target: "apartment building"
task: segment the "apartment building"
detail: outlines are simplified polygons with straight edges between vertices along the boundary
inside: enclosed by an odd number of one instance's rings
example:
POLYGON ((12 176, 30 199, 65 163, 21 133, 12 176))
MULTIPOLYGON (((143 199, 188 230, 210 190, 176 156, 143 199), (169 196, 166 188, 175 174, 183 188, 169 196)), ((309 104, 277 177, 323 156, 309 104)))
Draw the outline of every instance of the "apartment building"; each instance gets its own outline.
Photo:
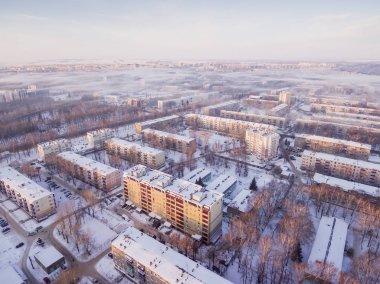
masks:
POLYGON ((129 106, 136 107, 138 108, 143 106, 144 102, 145 101, 141 98, 136 97, 132 97, 127 99, 127 103, 129 106))
POLYGON ((120 171, 104 164, 80 155, 73 152, 67 151, 68 152, 63 152, 57 155, 58 159, 58 166, 60 170, 76 178, 97 188, 106 192, 110 191, 115 188, 119 187, 121 184, 121 175, 120 171))
POLYGON ((142 131, 142 138, 143 142, 162 148, 180 152, 185 154, 192 153, 196 152, 196 143, 195 139, 185 136, 175 134, 157 130, 151 129, 146 129, 142 131))
POLYGON ((285 104, 289 106, 291 105, 291 94, 287 91, 281 91, 279 94, 279 101, 281 104, 285 104))
POLYGON ((325 111, 338 112, 356 113, 359 114, 365 114, 380 115, 380 110, 368 108, 356 107, 347 106, 335 105, 324 104, 312 103, 311 105, 311 109, 315 111, 322 111, 327 112, 325 111))
POLYGON ((245 136, 247 129, 251 128, 256 129, 254 128, 259 128, 271 130, 275 131, 278 129, 271 125, 251 122, 226 118, 217 117, 195 114, 188 114, 185 116, 186 124, 191 126, 196 127, 212 130, 225 133, 234 136, 245 136))
POLYGON ((252 106, 256 108, 263 109, 270 109, 278 105, 278 100, 267 100, 258 98, 254 98, 250 97, 248 99, 244 99, 243 102, 243 104, 248 104, 246 105, 252 106))
POLYGON ((133 227, 129 227, 126 231, 118 236, 111 244, 111 248, 113 256, 113 260, 115 268, 125 275, 134 283, 165 283, 170 284, 174 283, 203 284, 223 284, 232 283, 217 274, 207 269, 200 264, 183 255, 133 227))
POLYGON ((366 103, 365 102, 365 101, 354 100, 346 98, 347 99, 339 98, 340 99, 335 98, 317 97, 311 97, 310 99, 309 97, 309 102, 312 103, 324 104, 333 105, 337 105, 348 106, 359 107, 366 103))
POLYGON ((180 122, 180 117, 177 115, 170 115, 172 116, 167 116, 155 119, 142 122, 135 123, 135 129, 137 134, 141 134, 142 131, 149 128, 155 129, 158 128, 162 128, 166 126, 169 126, 177 124, 180 122))
POLYGON ((163 110, 161 111, 171 109, 178 107, 185 107, 185 106, 199 102, 204 99, 206 98, 200 95, 196 95, 194 96, 188 96, 172 98, 171 99, 159 100, 157 101, 157 105, 158 109, 163 110))
POLYGON ((280 135, 272 130, 266 129, 255 128, 251 129, 247 129, 245 139, 247 147, 247 152, 253 155, 259 159, 263 161, 268 161, 276 157, 280 139, 280 135))
POLYGON ((183 179, 177 179, 170 175, 156 170, 152 170, 142 165, 137 165, 124 172, 124 192, 125 200, 130 201, 140 208, 146 213, 152 213, 169 222, 176 228, 182 232, 197 238, 201 238, 206 243, 210 243, 215 241, 222 235, 222 213, 223 195, 215 191, 210 191, 205 189, 201 186, 183 179))
POLYGON ((50 163, 54 162, 54 158, 55 154, 66 151, 70 151, 72 146, 71 142, 68 140, 64 139, 60 139, 58 140, 50 141, 42 143, 37 144, 37 149, 40 159, 49 164, 50 163))
POLYGON ((340 155, 348 157, 357 158, 365 160, 368 160, 371 150, 371 145, 362 143, 333 138, 314 135, 302 134, 297 134, 295 137, 294 147, 300 149, 305 149, 317 152, 323 152, 327 153, 340 155))
POLYGON ((16 170, 8 166, 0 168, 0 191, 6 194, 8 198, 14 202, 30 216, 38 221, 41 221, 56 212, 56 206, 54 194, 39 185, 27 177, 23 175, 16 170))
POLYGON ((165 164, 165 153, 162 151, 154 148, 143 146, 139 144, 131 142, 117 138, 111 138, 105 142, 106 148, 107 153, 114 154, 133 163, 138 164, 142 164, 152 168, 157 169, 161 167, 165 164))
POLYGON ((205 107, 202 109, 202 113, 206 115, 219 116, 222 110, 237 110, 239 107, 239 102, 236 100, 233 100, 229 101, 205 107))
POLYGON ((380 121, 376 121, 359 119, 346 117, 338 117, 335 115, 317 115, 313 114, 313 119, 324 121, 351 125, 369 127, 376 128, 380 128, 380 121))
POLYGON ((268 111, 268 115, 269 114, 273 116, 283 116, 287 114, 289 110, 289 106, 286 104, 280 104, 272 108, 268 111))
POLYGON ((112 129, 106 128, 104 129, 100 129, 88 132, 87 133, 87 138, 89 146, 93 148, 98 149, 104 148, 105 144, 104 144, 106 140, 110 139, 110 138, 114 137, 114 130, 112 129))
POLYGON ((380 116, 371 115, 361 114, 352 113, 340 112, 336 112, 326 111, 326 115, 332 116, 345 117, 353 119, 369 121, 380 121, 380 116))
POLYGON ((302 155, 302 162, 301 169, 326 175, 344 179, 375 186, 380 186, 380 164, 378 164, 337 156, 330 154, 305 150, 302 155))
POLYGON ((284 128, 286 125, 286 119, 282 117, 273 116, 256 114, 252 113, 237 112, 235 111, 221 110, 220 112, 220 116, 224 118, 234 119, 239 120, 247 121, 272 125, 280 128, 284 128))

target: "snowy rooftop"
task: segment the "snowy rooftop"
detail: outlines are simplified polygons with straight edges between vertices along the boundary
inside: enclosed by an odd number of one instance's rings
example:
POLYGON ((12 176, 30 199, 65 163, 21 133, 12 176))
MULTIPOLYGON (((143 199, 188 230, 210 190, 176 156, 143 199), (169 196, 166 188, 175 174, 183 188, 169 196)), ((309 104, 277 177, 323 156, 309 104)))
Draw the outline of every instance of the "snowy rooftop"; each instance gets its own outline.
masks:
POLYGON ((242 212, 247 212, 249 209, 248 205, 249 199, 252 193, 250 190, 246 190, 244 189, 240 191, 240 192, 231 202, 228 206, 232 208, 234 208, 242 212))
POLYGON ((211 182, 206 188, 208 190, 214 190, 220 193, 225 194, 225 192, 237 183, 237 179, 235 177, 227 175, 220 175, 220 176, 211 182))
POLYGON ((373 132, 379 132, 380 134, 380 129, 371 127, 368 127, 356 125, 352 125, 339 123, 333 122, 328 122, 319 120, 309 119, 296 119, 296 123, 303 123, 314 124, 327 125, 332 126, 332 125, 345 128, 351 127, 355 127, 355 128, 373 132))
POLYGON ((228 106, 238 104, 238 101, 236 100, 230 100, 232 101, 228 101, 213 105, 205 107, 203 108, 206 109, 215 109, 228 106))
POLYGON ((138 230, 133 227, 129 227, 128 229, 112 242, 112 246, 122 251, 128 256, 138 262, 138 263, 151 270, 168 283, 179 283, 196 284, 200 283, 211 284, 215 284, 232 283, 194 261, 170 248, 138 230))
POLYGON ((142 126, 145 126, 157 123, 166 121, 174 119, 178 119, 180 117, 177 115, 170 115, 172 116, 167 116, 155 119, 142 122, 140 122, 141 127, 142 126))
POLYGON ((151 147, 143 146, 139 144, 131 142, 118 138, 112 138, 108 140, 111 144, 112 143, 128 149, 135 148, 135 150, 140 152, 149 154, 154 155, 160 154, 165 152, 162 151, 151 147))
POLYGON ((201 186, 183 179, 176 179, 172 176, 163 172, 156 170, 149 169, 148 167, 141 165, 137 165, 129 169, 124 172, 124 176, 128 176, 134 178, 134 179, 151 185, 161 190, 168 191, 194 203, 198 204, 200 206, 210 206, 219 200, 223 198, 223 195, 215 191, 206 190, 201 186))
POLYGON ((240 115, 249 116, 259 118, 267 119, 280 120, 285 121, 285 118, 281 117, 266 115, 258 114, 243 112, 232 111, 226 110, 222 110, 221 112, 222 116, 223 114, 240 115))
POLYGON ((62 258, 64 258, 64 257, 54 246, 50 246, 47 248, 45 248, 35 254, 34 257, 38 259, 41 264, 45 267, 47 267, 56 262, 62 258))
POLYGON ((0 269, 1 281, 2 283, 11 284, 21 284, 25 283, 23 279, 20 275, 14 268, 10 266, 3 267, 5 268, 0 269))
POLYGON ((328 104, 324 104, 312 103, 311 106, 320 107, 324 107, 329 108, 333 107, 334 108, 341 108, 349 110, 359 110, 364 112, 371 111, 369 112, 375 111, 375 109, 367 108, 358 107, 350 106, 332 105, 328 104))
POLYGON ((288 108, 288 105, 286 104, 280 104, 276 106, 271 109, 270 108, 270 112, 275 112, 288 108))
POLYGON ((321 141, 333 143, 340 144, 353 147, 364 148, 371 150, 371 145, 357 142, 339 139, 332 138, 328 137, 314 135, 302 134, 298 134, 297 133, 296 138, 298 137, 310 140, 319 141, 321 141))
POLYGON ((314 157, 317 159, 327 160, 342 164, 350 165, 359 167, 374 170, 380 170, 380 164, 377 164, 365 161, 357 160, 348 158, 326 153, 309 151, 310 150, 306 150, 304 151, 303 152, 302 157, 306 156, 310 157, 314 157))
POLYGON ((99 135, 108 134, 106 135, 112 134, 114 130, 109 128, 105 128, 103 129, 99 129, 92 131, 87 132, 87 136, 88 134, 93 135, 99 135))
POLYGON ((52 146, 59 145, 72 144, 66 139, 58 139, 56 140, 48 141, 46 142, 40 143, 37 145, 43 148, 50 148, 52 146))
POLYGON ((250 128, 246 130, 247 135, 251 134, 256 133, 262 136, 270 136, 276 134, 279 138, 279 136, 274 130, 267 128, 250 128))
POLYGON ((0 180, 6 181, 10 186, 12 188, 19 193, 24 197, 30 202, 32 202, 39 199, 53 194, 49 191, 36 183, 32 180, 20 173, 16 170, 8 166, 0 168, 0 180))
POLYGON ((145 129, 141 132, 145 132, 155 134, 158 136, 160 136, 169 137, 179 141, 183 141, 184 142, 189 143, 195 139, 193 138, 181 135, 179 135, 167 132, 156 130, 148 128, 149 129, 145 129))
POLYGON ((309 258, 308 263, 311 264, 315 263, 316 261, 324 263, 328 263, 332 264, 340 271, 342 267, 345 246, 348 227, 348 224, 344 221, 340 219, 332 217, 327 217, 325 216, 321 218, 320 222, 313 246, 309 258))
POLYGON ((200 178, 202 179, 202 180, 208 176, 212 175, 210 174, 212 173, 210 169, 202 168, 198 168, 190 172, 182 178, 184 179, 194 183, 200 178))
POLYGON ((108 175, 118 170, 117 169, 96 161, 80 155, 70 151, 59 153, 58 156, 73 163, 79 165, 77 166, 83 167, 89 170, 95 170, 100 173, 104 175, 108 175))
POLYGON ((363 192, 363 193, 377 197, 380 197, 380 189, 377 187, 372 186, 354 182, 325 175, 317 173, 315 173, 313 178, 314 182, 327 184, 334 187, 338 187, 346 191, 352 191, 363 192))

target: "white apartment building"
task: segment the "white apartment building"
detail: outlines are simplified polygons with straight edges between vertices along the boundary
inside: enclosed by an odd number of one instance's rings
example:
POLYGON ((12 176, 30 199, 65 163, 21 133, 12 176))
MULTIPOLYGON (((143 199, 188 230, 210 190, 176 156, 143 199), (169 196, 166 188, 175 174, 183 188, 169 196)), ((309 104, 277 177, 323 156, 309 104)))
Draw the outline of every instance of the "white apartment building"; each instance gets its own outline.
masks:
POLYGON ((206 115, 208 115, 219 116, 222 110, 234 110, 238 109, 239 105, 239 102, 236 100, 233 100, 229 101, 221 103, 214 105, 209 106, 202 108, 202 113, 206 115))
POLYGON ((282 102, 280 103, 285 104, 289 106, 291 105, 291 94, 287 91, 281 91, 279 95, 279 102, 282 102))
POLYGON ((112 241, 111 246, 113 256, 113 260, 115 268, 124 274, 134 283, 176 283, 199 284, 226 284, 231 282, 223 278, 217 274, 207 269, 200 264, 172 249, 144 233, 133 227, 129 227, 126 231, 119 235, 116 239, 112 241))
POLYGON ((167 125, 169 126, 175 124, 179 122, 181 118, 177 115, 170 115, 172 116, 167 116, 159 118, 141 122, 135 123, 135 129, 137 134, 141 134, 142 131, 149 128, 153 128, 153 129, 157 128, 161 128, 167 125))
POLYGON ((220 115, 220 116, 224 118, 228 118, 238 120, 248 121, 258 123, 268 124, 271 125, 281 128, 285 127, 286 121, 286 119, 282 117, 275 116, 263 115, 251 113, 239 112, 235 111, 221 110, 220 115))
POLYGON ((104 147, 104 142, 109 139, 113 137, 114 137, 114 130, 112 129, 106 128, 104 129, 100 129, 88 132, 87 133, 87 138, 89 146, 96 149, 100 149, 104 147))
POLYGON ((255 128, 257 129, 247 129, 245 139, 247 147, 247 152, 252 154, 260 160, 267 161, 276 157, 280 139, 280 135, 273 131, 266 129, 255 128))
POLYGON ((72 146, 71 142, 68 140, 64 139, 60 139, 58 140, 50 141, 42 143, 37 144, 37 149, 40 159, 44 161, 45 163, 49 163, 53 162, 53 154, 55 154, 66 151, 70 151, 72 146))
POLYGON ((312 103, 311 105, 311 109, 317 111, 323 111, 328 112, 326 111, 337 112, 345 112, 349 113, 366 114, 378 115, 380 114, 380 110, 376 109, 357 107, 346 106, 334 105, 324 104, 312 103))
POLYGON ((337 156, 330 154, 305 150, 302 155, 302 162, 301 169, 313 172, 317 172, 326 175, 366 184, 376 186, 380 186, 380 164, 377 164, 364 161, 337 156))
POLYGON ((0 168, 0 190, 7 195, 9 199, 13 201, 29 215, 38 221, 41 221, 50 215, 56 212, 56 206, 54 194, 39 185, 27 177, 23 175, 16 170, 8 166, 0 168))
POLYGON ((105 142, 106 148, 107 153, 115 154, 119 156, 124 159, 136 164, 142 164, 147 166, 151 168, 157 169, 161 167, 165 164, 165 152, 151 147, 142 146, 142 145, 124 140, 117 138, 111 138, 105 142))

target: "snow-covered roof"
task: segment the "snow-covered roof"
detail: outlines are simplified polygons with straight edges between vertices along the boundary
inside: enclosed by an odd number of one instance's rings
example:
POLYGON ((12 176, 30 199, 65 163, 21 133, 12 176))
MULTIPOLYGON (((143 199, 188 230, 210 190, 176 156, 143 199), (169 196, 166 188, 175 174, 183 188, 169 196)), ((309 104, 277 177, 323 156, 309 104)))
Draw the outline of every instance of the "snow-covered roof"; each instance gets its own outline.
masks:
POLYGON ((65 139, 59 139, 55 140, 39 143, 38 146, 44 148, 42 149, 49 148, 56 146, 61 146, 66 145, 70 146, 71 144, 71 142, 69 140, 65 139))
POLYGON ((206 188, 208 190, 214 190, 220 193, 225 194, 226 190, 227 191, 233 186, 237 183, 237 179, 235 177, 228 175, 220 175, 220 176, 211 182, 206 188))
POLYGON ((14 268, 10 266, 3 267, 5 268, 0 269, 1 281, 1 283, 12 284, 21 284, 25 283, 25 282, 21 276, 14 268))
POLYGON ((47 267, 53 264, 63 258, 65 257, 53 246, 49 246, 49 247, 43 249, 35 254, 34 257, 37 258, 40 263, 45 267, 47 267))
POLYGON ((150 133, 159 136, 161 136, 176 139, 174 140, 182 141, 188 143, 189 143, 195 139, 193 138, 181 135, 179 135, 167 132, 157 130, 148 128, 143 130, 142 133, 147 132, 145 133, 150 133))
POLYGON ((200 206, 210 206, 216 202, 223 198, 223 195, 216 191, 206 190, 201 186, 186 180, 182 179, 175 179, 173 176, 157 170, 153 170, 143 165, 137 165, 129 169, 124 172, 124 177, 127 176, 144 183, 148 184, 164 191, 167 191, 193 203, 197 204, 200 206))
POLYGON ((104 129, 99 129, 87 132, 87 135, 92 135, 96 136, 97 135, 111 135, 114 131, 113 129, 107 128, 102 128, 104 129))
POLYGON ((143 146, 139 144, 131 142, 118 138, 112 138, 108 140, 106 140, 110 143, 118 145, 121 147, 129 149, 133 148, 137 151, 139 152, 153 155, 164 154, 164 152, 160 150, 151 147, 145 146, 143 146))
POLYGON ((333 217, 329 217, 323 216, 320 221, 320 222, 315 239, 308 261, 309 265, 315 263, 316 261, 324 263, 328 263, 332 264, 340 271, 342 268, 343 259, 347 233, 348 228, 348 224, 344 221, 340 219, 333 217))
POLYGON ((236 100, 230 100, 232 101, 228 101, 213 105, 204 107, 203 109, 205 110, 206 109, 210 110, 211 109, 216 109, 232 105, 234 105, 238 104, 238 101, 236 100))
POLYGON ((355 191, 360 193, 363 192, 363 193, 377 197, 380 197, 380 188, 378 187, 363 184, 338 178, 325 175, 317 173, 315 173, 313 178, 314 182, 327 184, 334 187, 338 187, 346 191, 355 191))
POLYGON ((32 202, 39 199, 54 194, 49 191, 22 174, 16 170, 8 166, 0 168, 0 180, 5 182, 14 190, 22 196, 26 198, 30 202, 32 202))
POLYGON ((374 170, 380 170, 380 164, 377 164, 365 161, 352 159, 344 157, 326 153, 309 151, 310 150, 304 150, 302 156, 314 157, 317 159, 327 160, 335 162, 341 164, 345 164, 355 166, 362 168, 374 170))
POLYGON ((170 115, 172 116, 167 116, 155 119, 142 122, 140 122, 141 127, 142 126, 145 126, 161 122, 169 121, 172 120, 177 119, 180 117, 177 115, 170 115))
POLYGON ((215 284, 232 283, 213 272, 207 269, 198 263, 177 252, 133 227, 129 227, 128 229, 112 242, 112 246, 124 252, 124 254, 155 273, 161 278, 170 283, 177 283, 198 284, 202 283, 209 284, 215 284))
POLYGON ((287 109, 288 107, 288 105, 286 104, 280 104, 276 106, 271 109, 270 108, 270 112, 276 112, 280 111, 284 109, 287 109))
POLYGON ((211 170, 206 168, 197 168, 190 172, 182 178, 184 179, 194 183, 200 178, 203 180, 205 178, 211 175, 211 170))
POLYGON ((318 141, 331 142, 329 143, 341 144, 347 146, 360 148, 364 148, 368 150, 371 150, 371 145, 358 142, 351 141, 340 139, 339 139, 328 137, 314 135, 304 134, 296 134, 295 136, 297 139, 297 137, 309 140, 318 141))
POLYGON ((59 154, 58 155, 58 156, 79 166, 85 168, 89 170, 95 171, 103 175, 107 175, 119 170, 86 157, 82 156, 71 151, 67 151, 59 154))
POLYGON ((245 116, 255 118, 259 118, 264 119, 281 121, 285 121, 285 118, 276 116, 272 116, 268 115, 251 113, 234 111, 226 110, 222 110, 221 113, 222 117, 224 115, 230 115, 245 116))
POLYGON ((249 199, 252 193, 250 190, 242 189, 239 194, 232 200, 228 206, 235 209, 239 210, 241 212, 247 212, 249 209, 248 205, 249 199))

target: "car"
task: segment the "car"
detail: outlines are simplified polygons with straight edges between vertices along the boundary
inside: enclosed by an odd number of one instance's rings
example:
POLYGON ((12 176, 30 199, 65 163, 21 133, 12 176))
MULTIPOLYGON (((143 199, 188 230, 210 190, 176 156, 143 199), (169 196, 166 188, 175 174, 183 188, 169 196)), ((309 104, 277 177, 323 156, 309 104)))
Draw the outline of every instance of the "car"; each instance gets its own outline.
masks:
POLYGON ((128 207, 127 206, 127 204, 125 204, 121 207, 124 208, 128 207))
POLYGON ((113 259, 113 255, 110 251, 110 253, 108 253, 108 258, 109 256, 112 260, 113 259))
POLYGON ((66 270, 67 268, 67 266, 63 264, 62 263, 61 268, 62 270, 66 270))
POLYGON ((296 160, 297 159, 293 156, 290 156, 291 161, 292 160, 296 160))
POLYGON ((45 284, 50 284, 51 282, 51 281, 48 277, 44 277, 43 280, 45 284))
POLYGON ((9 225, 7 224, 9 223, 5 222, 3 224, 2 222, 0 226, 3 228, 9 225))
POLYGON ((37 234, 36 232, 30 232, 29 231, 28 236, 33 236, 37 234))
POLYGON ((7 233, 11 230, 10 229, 8 226, 6 229, 5 227, 2 231, 2 233, 6 234, 7 233))
POLYGON ((20 248, 20 247, 24 246, 24 243, 22 242, 18 244, 17 243, 16 248, 20 248))
POLYGON ((122 194, 117 194, 116 197, 121 198, 122 196, 122 194))
POLYGON ((62 188, 60 191, 61 192, 65 192, 65 189, 62 188))
POLYGON ((36 232, 40 231, 43 227, 42 226, 38 226, 36 229, 36 232))

